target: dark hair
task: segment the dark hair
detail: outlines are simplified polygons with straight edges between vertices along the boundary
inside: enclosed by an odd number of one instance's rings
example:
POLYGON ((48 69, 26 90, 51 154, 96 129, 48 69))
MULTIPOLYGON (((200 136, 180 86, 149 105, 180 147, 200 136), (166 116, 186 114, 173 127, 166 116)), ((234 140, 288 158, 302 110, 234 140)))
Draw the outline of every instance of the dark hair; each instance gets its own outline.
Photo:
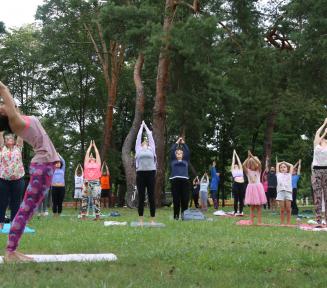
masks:
POLYGON ((7 116, 0 116, 0 129, 1 133, 3 131, 9 131, 7 132, 12 133, 12 131, 9 125, 9 121, 7 116))

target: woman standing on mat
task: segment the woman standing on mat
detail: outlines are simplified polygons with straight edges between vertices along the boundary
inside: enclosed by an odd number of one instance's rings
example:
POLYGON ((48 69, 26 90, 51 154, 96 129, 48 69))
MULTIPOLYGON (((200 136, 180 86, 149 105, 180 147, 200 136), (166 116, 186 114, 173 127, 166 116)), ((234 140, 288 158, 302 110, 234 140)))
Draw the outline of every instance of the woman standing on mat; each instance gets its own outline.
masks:
MULTIPOLYGON (((327 207, 327 141, 326 137, 327 133, 327 117, 323 124, 316 132, 314 142, 314 148, 312 176, 311 178, 314 197, 314 204, 315 206, 316 220, 319 226, 322 222, 322 215, 321 217, 322 207, 322 198, 324 198, 325 203, 325 207, 327 207)), ((325 209, 325 219, 327 222, 327 209, 325 209)))
POLYGON ((55 168, 56 168, 53 175, 51 187, 52 197, 52 209, 54 217, 59 217, 62 211, 62 206, 65 194, 65 167, 66 169, 65 160, 58 154, 60 161, 56 162, 55 164, 55 168))
POLYGON ((101 170, 101 160, 99 152, 93 140, 91 140, 90 145, 87 150, 84 161, 84 189, 82 197, 82 220, 85 220, 87 211, 88 203, 88 196, 92 196, 93 201, 95 209, 95 216, 96 216, 94 220, 100 220, 100 202, 101 188, 100 184, 101 170), (95 159, 91 152, 92 147, 94 149, 96 157, 95 159))
POLYGON ((189 193, 189 181, 188 171, 190 155, 189 149, 181 136, 171 148, 171 174, 170 178, 171 182, 171 187, 173 199, 174 212, 173 216, 175 220, 179 220, 180 214, 183 220, 183 212, 187 209, 188 205, 189 193))
POLYGON ((19 262, 33 261, 33 259, 22 254, 16 251, 21 237, 27 223, 33 215, 36 209, 45 196, 50 187, 55 167, 55 162, 60 161, 57 153, 49 137, 36 117, 20 115, 16 108, 12 95, 6 86, 0 81, 0 95, 5 103, 0 106, 0 131, 6 130, 11 130, 26 142, 31 145, 35 153, 30 165, 30 181, 28 186, 22 203, 12 223, 9 233, 8 240, 4 260, 7 262, 19 262))
POLYGON ((200 183, 200 188, 201 206, 201 210, 203 211, 207 211, 208 192, 209 181, 209 177, 207 173, 205 173, 202 177, 200 183))
POLYGON ((80 209, 81 211, 81 201, 82 197, 84 177, 83 168, 81 165, 82 164, 78 164, 75 170, 74 181, 75 186, 74 193, 74 198, 76 202, 76 206, 75 209, 77 209, 77 203, 79 203, 80 209))
POLYGON ((104 161, 101 168, 101 176, 100 180, 101 186, 101 198, 100 200, 103 205, 103 208, 109 208, 109 201, 110 183, 110 176, 109 169, 106 163, 104 161))
POLYGON ((248 158, 244 161, 243 166, 245 172, 248 178, 249 182, 246 189, 245 202, 246 205, 250 205, 250 222, 253 226, 254 222, 254 210, 257 209, 257 218, 258 216, 257 224, 261 225, 261 206, 267 202, 263 186, 260 180, 261 168, 261 164, 260 160, 256 157, 252 155, 252 153, 248 150, 248 158))
POLYGON ((214 209, 216 209, 216 211, 219 207, 219 190, 220 174, 217 172, 216 167, 216 161, 213 161, 212 165, 210 169, 211 178, 210 187, 210 192, 214 205, 214 209))
POLYGON ((284 214, 286 211, 287 219, 287 225, 290 225, 291 215, 292 190, 292 181, 293 165, 284 161, 276 164, 277 180, 277 196, 276 200, 279 201, 280 211, 280 217, 281 223, 283 226, 284 222, 284 214))
POLYGON ((292 215, 298 215, 297 197, 298 187, 298 181, 300 180, 301 166, 301 159, 294 165, 293 169, 292 180, 292 202, 291 206, 292 210, 292 215))
POLYGON ((135 154, 136 174, 136 180, 138 195, 138 209, 139 221, 141 225, 143 225, 144 219, 144 212, 145 190, 147 190, 148 200, 150 209, 151 223, 155 223, 155 196, 154 192, 155 184, 156 167, 157 159, 155 149, 155 143, 153 138, 152 133, 143 120, 138 132, 136 141, 135 145, 135 149, 136 155, 135 154), (143 128, 146 132, 147 136, 142 142, 142 138, 143 128))
POLYGON ((245 195, 245 184, 243 171, 242 164, 235 150, 233 150, 233 153, 231 170, 233 178, 232 192, 234 199, 234 215, 237 216, 243 216, 244 199, 245 195), (235 163, 235 160, 237 160, 237 163, 235 163))
POLYGON ((9 206, 11 213, 10 221, 12 222, 19 208, 20 203, 24 190, 24 175, 25 173, 22 160, 22 154, 23 140, 19 136, 15 141, 15 135, 10 133, 4 134, 2 131, 0 134, 0 231, 3 227, 5 218, 6 210, 9 203, 9 206))

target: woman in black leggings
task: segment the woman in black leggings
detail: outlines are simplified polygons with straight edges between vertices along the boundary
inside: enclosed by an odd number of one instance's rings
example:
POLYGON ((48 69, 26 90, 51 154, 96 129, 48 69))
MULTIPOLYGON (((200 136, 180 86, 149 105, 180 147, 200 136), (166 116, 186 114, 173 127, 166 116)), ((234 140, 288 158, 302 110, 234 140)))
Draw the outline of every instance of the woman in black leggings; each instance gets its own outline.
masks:
POLYGON ((243 216, 244 199, 245 195, 245 184, 243 171, 242 164, 235 150, 234 149, 233 153, 231 170, 233 178, 233 182, 232 191, 234 199, 234 215, 237 216, 243 216), (235 163, 235 160, 237 160, 237 163, 235 163))

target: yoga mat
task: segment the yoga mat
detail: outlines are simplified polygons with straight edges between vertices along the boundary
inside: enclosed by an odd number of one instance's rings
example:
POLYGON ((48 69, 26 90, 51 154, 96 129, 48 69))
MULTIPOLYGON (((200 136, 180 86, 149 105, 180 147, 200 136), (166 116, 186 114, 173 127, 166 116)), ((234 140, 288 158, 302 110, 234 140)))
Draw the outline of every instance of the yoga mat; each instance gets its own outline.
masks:
MULTIPOLYGON (((299 226, 300 225, 290 224, 291 225, 284 224, 280 225, 282 224, 275 224, 264 223, 260 224, 254 224, 254 226, 272 227, 284 227, 295 228, 299 226)), ((241 220, 237 222, 236 221, 236 225, 245 226, 249 226, 251 225, 251 221, 249 220, 241 220)))
POLYGON ((242 217, 246 216, 245 214, 241 215, 236 215, 232 212, 226 212, 222 210, 218 210, 218 211, 213 212, 213 215, 218 216, 227 217, 231 217, 235 218, 238 217, 242 217))
POLYGON ((122 222, 116 221, 105 221, 104 224, 104 226, 126 226, 128 223, 126 221, 122 222))
MULTIPOLYGON (((106 254, 75 254, 53 255, 25 255, 31 257, 37 262, 39 263, 46 262, 85 262, 106 261, 116 261, 118 257, 114 254, 110 253, 106 254)), ((4 257, 0 256, 0 263, 3 263, 3 258, 4 257)))
POLYGON ((306 231, 321 232, 327 232, 327 227, 323 227, 319 228, 317 227, 318 225, 301 224, 300 226, 299 224, 299 229, 306 231))
POLYGON ((165 224, 156 222, 155 223, 145 222, 142 224, 139 222, 134 221, 130 223, 130 226, 133 227, 143 227, 158 228, 162 228, 166 226, 165 224))
MULTIPOLYGON (((10 228, 10 224, 4 224, 3 228, 4 229, 0 230, 0 233, 5 234, 9 234, 10 228)), ((30 228, 26 226, 24 232, 25 233, 35 233, 35 229, 30 228)))

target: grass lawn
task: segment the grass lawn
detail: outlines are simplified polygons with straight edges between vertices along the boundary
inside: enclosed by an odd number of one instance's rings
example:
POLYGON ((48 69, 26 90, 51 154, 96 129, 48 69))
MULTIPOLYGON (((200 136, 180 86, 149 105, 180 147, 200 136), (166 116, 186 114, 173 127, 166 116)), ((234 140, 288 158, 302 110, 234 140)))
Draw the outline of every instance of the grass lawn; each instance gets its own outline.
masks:
MULTIPOLYGON (((117 262, 76 263, 39 263, 0 265, 0 287, 54 287, 58 288, 73 287, 223 287, 327 287, 327 233, 302 231, 296 228, 276 227, 241 227, 234 224, 238 219, 213 216, 211 210, 206 214, 214 221, 196 222, 173 221, 171 208, 157 209, 157 221, 166 224, 166 228, 137 228, 126 226, 103 227, 103 222, 82 221, 77 218, 75 210, 66 208, 63 212, 67 215, 55 220, 50 216, 38 219, 35 216, 29 226, 36 229, 36 234, 25 234, 22 239, 19 251, 28 254, 106 253, 114 253, 119 257, 117 262)), ((116 209, 123 216, 110 219, 120 221, 137 221, 137 211, 126 208, 116 209)), ((262 220, 267 223, 278 223, 280 217, 264 211, 262 220)), ((4 248, 7 239, 6 235, 0 234, 0 245, 4 248)), ((146 215, 150 214, 146 209, 146 215)))

